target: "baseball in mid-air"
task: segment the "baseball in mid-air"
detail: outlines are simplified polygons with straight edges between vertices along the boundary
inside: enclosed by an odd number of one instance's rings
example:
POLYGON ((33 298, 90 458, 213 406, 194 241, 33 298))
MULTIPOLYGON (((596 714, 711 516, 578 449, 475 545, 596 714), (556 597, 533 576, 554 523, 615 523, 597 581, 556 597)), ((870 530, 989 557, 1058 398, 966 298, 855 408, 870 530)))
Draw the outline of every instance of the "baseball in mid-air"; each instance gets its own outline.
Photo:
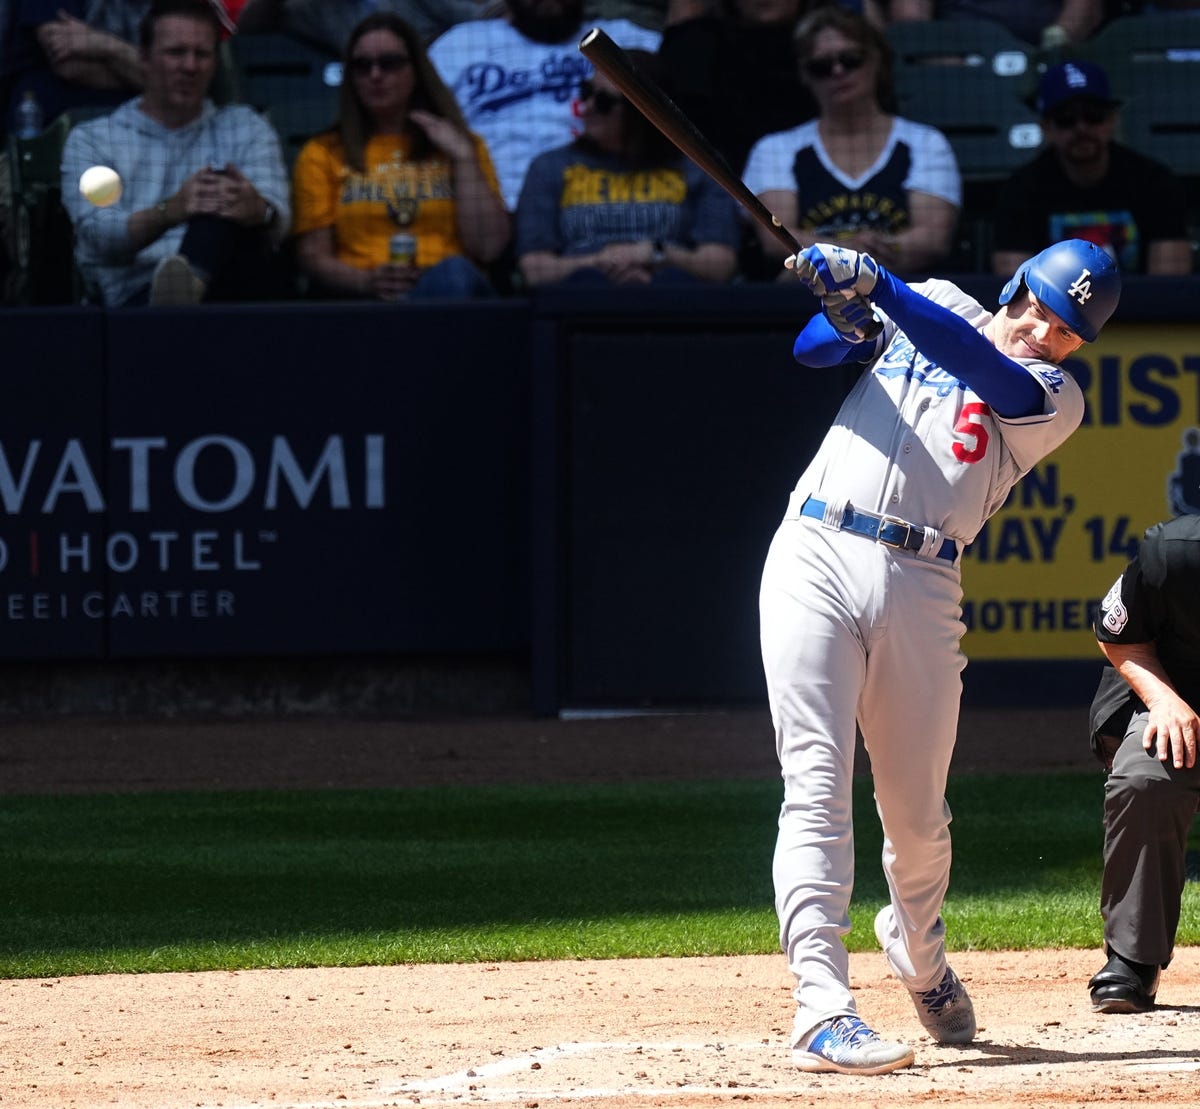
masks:
POLYGON ((107 207, 119 200, 123 188, 121 179, 115 170, 107 166, 95 165, 85 170, 81 176, 79 184, 80 191, 87 200, 99 207, 107 207))

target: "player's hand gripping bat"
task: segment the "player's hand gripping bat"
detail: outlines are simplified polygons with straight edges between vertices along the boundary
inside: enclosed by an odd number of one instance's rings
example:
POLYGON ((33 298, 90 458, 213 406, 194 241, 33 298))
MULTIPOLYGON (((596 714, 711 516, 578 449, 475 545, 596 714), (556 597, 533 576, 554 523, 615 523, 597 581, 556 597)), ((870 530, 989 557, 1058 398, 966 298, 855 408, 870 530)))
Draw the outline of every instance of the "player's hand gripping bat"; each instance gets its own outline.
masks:
MULTIPOLYGON (((610 79, 631 103, 686 155, 732 196, 762 226, 794 254, 800 251, 800 244, 733 171, 718 150, 698 130, 663 90, 639 73, 624 51, 600 28, 592 28, 579 44, 579 51, 610 79)), ((875 338, 882 325, 872 316, 869 302, 857 295, 869 323, 858 332, 865 339, 875 338)), ((841 293, 831 293, 822 299, 834 313, 840 313, 846 302, 841 293)))

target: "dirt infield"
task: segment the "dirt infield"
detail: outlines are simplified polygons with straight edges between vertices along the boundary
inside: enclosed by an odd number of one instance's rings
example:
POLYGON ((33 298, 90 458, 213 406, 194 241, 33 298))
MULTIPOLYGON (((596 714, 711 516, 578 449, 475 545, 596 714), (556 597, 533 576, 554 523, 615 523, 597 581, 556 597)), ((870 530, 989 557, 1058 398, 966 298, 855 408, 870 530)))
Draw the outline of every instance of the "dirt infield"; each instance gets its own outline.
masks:
POLYGON ((0 983, 0 1105, 23 1109, 158 1109, 264 1107, 367 1109, 385 1106, 480 1104, 526 1107, 576 1103, 609 1107, 752 1105, 854 1106, 1199 1104, 1200 1095, 1200 950, 1182 951, 1165 978, 1156 1012, 1135 1016, 1092 1015, 1082 985, 1100 963, 1091 952, 961 953, 953 961, 974 995, 981 1029, 977 1042, 962 1048, 938 1048, 922 1035, 907 996, 887 975, 880 955, 852 956, 852 976, 861 1012, 883 1033, 908 1039, 917 1051, 915 1067, 875 1079, 803 1075, 790 1066, 785 1044, 793 1006, 783 957, 462 965, 100 977, 0 983))
MULTIPOLYGON (((1099 952, 960 953, 952 961, 974 995, 981 1029, 975 1044, 941 1049, 920 1034, 911 1005, 877 953, 852 956, 852 980, 863 1015, 882 1032, 915 1045, 916 1066, 877 1079, 803 1075, 791 1066, 786 1049, 792 984, 782 957, 461 965, 94 977, 0 982, 0 1109, 250 1109, 254 1107, 349 1109, 420 1105, 675 1107, 734 1105, 843 1106, 1200 1105, 1200 949, 1185 949, 1165 974, 1154 1013, 1119 1017, 1091 1014, 1084 983, 1101 962, 1099 952)), ((279 788, 775 776, 768 722, 760 712, 597 721, 283 722, 240 724, 12 723, 0 741, 0 792, 29 793, 190 788, 279 788)), ((1084 746, 1079 713, 965 713, 955 773, 1004 769, 1096 771, 1084 746)))

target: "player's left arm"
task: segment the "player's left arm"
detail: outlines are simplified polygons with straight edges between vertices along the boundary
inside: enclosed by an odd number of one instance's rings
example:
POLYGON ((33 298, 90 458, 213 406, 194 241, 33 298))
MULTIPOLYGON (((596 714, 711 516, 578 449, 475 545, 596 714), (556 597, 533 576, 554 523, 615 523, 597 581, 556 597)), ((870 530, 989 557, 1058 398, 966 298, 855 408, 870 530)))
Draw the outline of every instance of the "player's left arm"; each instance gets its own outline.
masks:
POLYGON ((817 297, 832 291, 853 291, 871 299, 901 328, 919 351, 968 385, 1000 418, 1015 419, 1037 415, 1044 411, 1046 394, 1040 382, 1018 363, 1001 353, 983 334, 955 312, 914 291, 868 256, 827 244, 818 244, 789 259, 790 266, 817 297))
POLYGON ((901 327, 921 353, 965 382, 1000 417, 1012 419, 1037 415, 1044 411, 1046 394, 1041 384, 1022 366, 1002 353, 979 331, 959 315, 918 293, 886 271, 881 271, 882 281, 877 281, 872 299, 901 327))

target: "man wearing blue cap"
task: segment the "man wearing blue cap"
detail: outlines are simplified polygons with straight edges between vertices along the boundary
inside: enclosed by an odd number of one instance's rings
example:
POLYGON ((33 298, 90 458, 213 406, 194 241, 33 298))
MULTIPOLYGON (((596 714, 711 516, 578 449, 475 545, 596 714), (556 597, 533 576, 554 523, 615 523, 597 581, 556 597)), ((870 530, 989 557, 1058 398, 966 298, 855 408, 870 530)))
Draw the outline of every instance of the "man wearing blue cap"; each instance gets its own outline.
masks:
POLYGON ((1113 140, 1120 103, 1112 97, 1107 73, 1098 65, 1084 61, 1064 61, 1046 70, 1039 84, 1035 106, 1041 115, 1046 147, 1031 163, 1019 169, 999 191, 994 218, 992 269, 995 274, 1009 275, 1023 260, 1053 242, 1072 237, 1088 240, 1105 249, 1125 273, 1189 274, 1193 266, 1186 222, 1186 201, 1183 184, 1167 166, 1113 140))

